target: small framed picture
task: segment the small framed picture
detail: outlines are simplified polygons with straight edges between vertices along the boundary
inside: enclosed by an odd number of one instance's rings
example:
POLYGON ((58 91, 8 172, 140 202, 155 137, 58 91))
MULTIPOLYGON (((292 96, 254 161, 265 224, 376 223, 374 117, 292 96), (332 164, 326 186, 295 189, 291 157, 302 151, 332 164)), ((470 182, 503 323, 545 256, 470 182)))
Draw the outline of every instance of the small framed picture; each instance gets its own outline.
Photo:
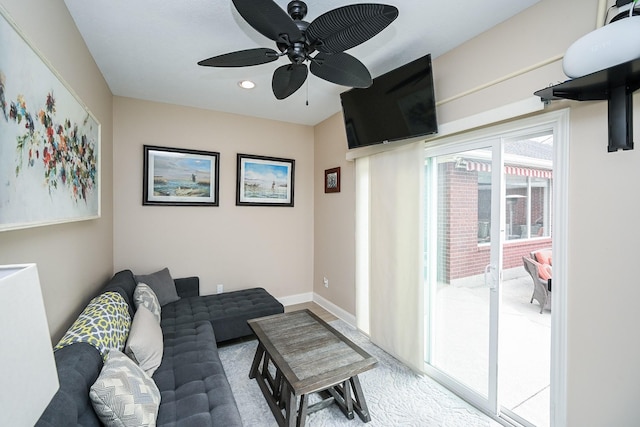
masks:
POLYGON ((277 206, 294 207, 295 160, 289 159, 241 154, 237 154, 237 189, 236 206, 277 206))
POLYGON ((335 193, 340 192, 340 166, 335 168, 325 170, 324 187, 324 193, 335 193))
POLYGON ((143 205, 201 206, 219 206, 218 192, 219 188, 219 153, 215 152, 202 151, 144 145, 143 205))

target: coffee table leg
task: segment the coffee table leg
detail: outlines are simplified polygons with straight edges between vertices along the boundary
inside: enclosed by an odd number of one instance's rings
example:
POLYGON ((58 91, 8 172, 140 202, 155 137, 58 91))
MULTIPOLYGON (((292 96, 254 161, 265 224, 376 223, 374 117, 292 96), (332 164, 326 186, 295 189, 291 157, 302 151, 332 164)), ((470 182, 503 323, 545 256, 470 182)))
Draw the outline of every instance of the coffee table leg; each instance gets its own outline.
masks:
POLYGON ((364 423, 369 422, 371 419, 366 402, 357 374, 349 380, 354 393, 354 408, 356 412, 364 423))
POLYGON ((348 416, 349 419, 353 419, 353 405, 352 394, 350 388, 350 380, 346 380, 348 381, 345 381, 343 386, 344 398, 347 412, 348 416))
MULTIPOLYGON (((332 387, 326 390, 333 398, 333 401, 337 404, 340 409, 345 415, 350 420, 354 418, 353 409, 353 401, 350 388, 350 380, 345 381, 332 387)), ((327 402, 331 402, 328 399, 327 402)))
POLYGON ((283 387, 284 382, 282 379, 282 375, 281 371, 277 368, 274 384, 272 390, 273 388, 273 394, 275 399, 278 403, 281 408, 283 405, 282 399, 283 387))
POLYGON ((262 344, 260 343, 259 342, 256 351, 250 371, 249 376, 250 379, 254 379, 256 376, 258 372, 258 368, 261 360, 265 352, 265 350, 262 344))
POLYGON ((284 408, 284 425, 288 427, 296 427, 297 421, 297 411, 296 398, 295 396, 286 382, 283 382, 282 387, 282 393, 281 397, 284 408))
POLYGON ((308 395, 301 395, 299 408, 297 418, 297 427, 303 427, 306 421, 307 410, 308 404, 308 395))

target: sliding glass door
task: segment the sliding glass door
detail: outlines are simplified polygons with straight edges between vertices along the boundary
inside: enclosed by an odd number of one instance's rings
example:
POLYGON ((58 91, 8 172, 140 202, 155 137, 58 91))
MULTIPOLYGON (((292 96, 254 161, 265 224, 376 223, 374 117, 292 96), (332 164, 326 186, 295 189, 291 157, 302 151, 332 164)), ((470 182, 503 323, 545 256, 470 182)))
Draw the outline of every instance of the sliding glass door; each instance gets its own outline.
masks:
POLYGON ((533 286, 523 267, 522 257, 541 247, 551 247, 552 134, 548 131, 533 130, 529 133, 505 134, 479 140, 471 140, 427 150, 425 169, 425 285, 428 289, 427 340, 427 371, 465 399, 492 416, 505 416, 523 425, 549 426, 549 390, 550 330, 551 312, 529 302, 533 286))
POLYGON ((501 254, 499 242, 500 227, 491 226, 500 223, 500 207, 495 200, 500 196, 499 180, 492 177, 492 164, 500 161, 499 144, 493 141, 484 141, 471 145, 466 150, 446 152, 428 158, 426 167, 427 213, 426 271, 430 297, 429 364, 446 375, 465 397, 488 412, 492 410, 490 402, 495 401, 496 383, 491 381, 493 368, 492 357, 495 351, 491 337, 497 332, 497 308, 499 266, 501 254))

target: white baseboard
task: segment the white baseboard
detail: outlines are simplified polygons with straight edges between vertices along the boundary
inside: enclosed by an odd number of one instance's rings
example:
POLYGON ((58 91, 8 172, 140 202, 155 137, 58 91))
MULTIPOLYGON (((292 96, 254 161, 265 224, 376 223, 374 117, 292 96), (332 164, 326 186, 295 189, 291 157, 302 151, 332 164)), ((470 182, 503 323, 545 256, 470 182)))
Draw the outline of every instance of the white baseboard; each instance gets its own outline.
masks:
POLYGON ((311 302, 314 302, 329 312, 342 320, 354 328, 356 328, 356 320, 355 316, 336 305, 326 299, 315 293, 309 292, 310 293, 305 293, 276 298, 278 301, 285 306, 293 305, 311 302))
POLYGON ((313 295, 313 301, 329 312, 342 320, 351 326, 351 327, 356 328, 356 317, 343 309, 317 294, 315 292, 313 295))
POLYGON ((306 293, 293 295, 284 297, 280 297, 276 298, 279 302, 285 306, 300 304, 313 301, 313 292, 306 293))

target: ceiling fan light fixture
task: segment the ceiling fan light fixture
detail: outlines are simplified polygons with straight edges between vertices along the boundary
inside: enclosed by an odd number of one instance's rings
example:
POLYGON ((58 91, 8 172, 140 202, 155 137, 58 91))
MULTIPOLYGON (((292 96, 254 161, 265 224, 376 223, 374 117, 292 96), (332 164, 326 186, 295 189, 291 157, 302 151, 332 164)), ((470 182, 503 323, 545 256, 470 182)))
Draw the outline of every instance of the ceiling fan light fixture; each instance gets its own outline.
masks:
POLYGON ((239 86, 244 89, 248 89, 247 90, 255 88, 255 86, 256 86, 254 82, 249 80, 243 80, 238 82, 238 86, 239 86))

